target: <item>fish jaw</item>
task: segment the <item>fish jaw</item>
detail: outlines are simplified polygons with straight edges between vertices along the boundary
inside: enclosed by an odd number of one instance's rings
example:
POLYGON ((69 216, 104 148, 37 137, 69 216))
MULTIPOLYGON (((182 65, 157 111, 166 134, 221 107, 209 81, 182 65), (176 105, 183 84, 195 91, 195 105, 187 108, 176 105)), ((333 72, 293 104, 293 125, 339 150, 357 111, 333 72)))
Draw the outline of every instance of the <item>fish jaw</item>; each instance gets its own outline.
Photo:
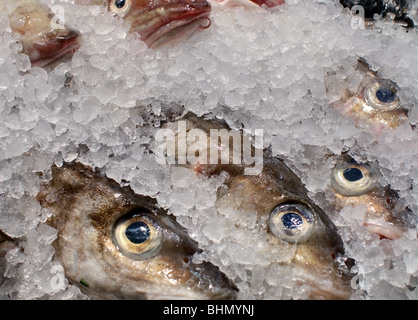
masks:
POLYGON ((150 48, 155 49, 166 44, 188 39, 198 30, 208 28, 210 24, 211 5, 205 0, 192 1, 176 0, 167 1, 132 1, 132 7, 128 14, 123 18, 131 24, 130 32, 133 33, 137 32, 141 38, 150 48))
POLYGON ((53 245, 56 251, 55 257, 63 266, 68 280, 81 286, 85 292, 94 297, 110 299, 166 299, 170 298, 181 299, 235 299, 238 290, 227 277, 215 266, 207 261, 199 264, 193 262, 194 253, 200 252, 197 244, 188 236, 187 231, 178 224, 173 216, 169 216, 153 199, 135 194, 130 188, 122 188, 114 181, 79 163, 65 163, 62 167, 52 166, 53 177, 51 181, 44 185, 37 197, 43 207, 50 209, 53 214, 47 223, 58 230, 58 236, 53 245), (133 211, 140 216, 144 214, 152 229, 158 230, 160 236, 155 251, 149 256, 131 256, 123 250, 124 244, 115 239, 115 229, 121 219, 128 219, 133 211))
POLYGON ((161 291, 157 293, 150 292, 145 294, 146 299, 151 300, 165 300, 169 299, 182 300, 188 300, 192 299, 197 300, 233 300, 237 298, 238 289, 236 287, 218 268, 207 262, 203 262, 198 264, 190 263, 189 267, 193 275, 191 282, 196 278, 199 282, 199 286, 207 288, 204 290, 195 291, 188 288, 178 288, 174 290, 161 291), (213 281, 207 279, 209 279, 216 279, 213 281))
POLYGON ((375 234, 382 238, 393 240, 402 237, 407 228, 403 220, 395 217, 391 210, 385 202, 388 201, 390 202, 394 200, 387 196, 385 197, 377 195, 375 190, 370 193, 358 196, 344 196, 336 193, 336 200, 337 210, 340 211, 343 207, 363 205, 366 209, 366 212, 364 217, 363 224, 370 232, 375 234))
POLYGON ((270 8, 275 7, 281 5, 282 5, 286 2, 283 0, 250 0, 260 6, 264 5, 270 8))
POLYGON ((80 47, 80 32, 57 23, 52 20, 54 16, 49 8, 34 0, 25 0, 16 3, 16 8, 9 14, 10 24, 12 30, 14 34, 18 35, 23 47, 23 53, 28 55, 33 66, 43 67, 52 66, 61 60, 71 57, 80 47))
POLYGON ((228 7, 242 7, 246 9, 250 9, 259 7, 264 6, 262 5, 269 7, 267 8, 272 8, 281 5, 282 5, 286 2, 283 0, 214 0, 214 2, 218 3, 223 6, 228 7))
POLYGON ((310 289, 309 299, 318 300, 345 300, 350 298, 352 291, 350 284, 351 276, 345 268, 340 268, 339 258, 344 257, 344 250, 342 241, 335 232, 333 225, 329 225, 324 221, 318 220, 314 232, 310 237, 308 241, 297 243, 296 251, 292 262, 294 266, 294 277, 297 283, 309 285, 310 289))
POLYGON ((81 47, 80 38, 80 33, 77 31, 72 29, 68 29, 63 33, 60 32, 56 33, 50 33, 35 43, 23 43, 23 52, 29 56, 31 63, 33 67, 37 66, 42 68, 50 66, 58 62, 72 57, 75 52, 81 47))
POLYGON ((404 231, 397 227, 383 220, 369 219, 364 222, 364 226, 371 232, 380 236, 381 240, 385 238, 390 240, 394 240, 399 238, 403 236, 404 232, 404 231))

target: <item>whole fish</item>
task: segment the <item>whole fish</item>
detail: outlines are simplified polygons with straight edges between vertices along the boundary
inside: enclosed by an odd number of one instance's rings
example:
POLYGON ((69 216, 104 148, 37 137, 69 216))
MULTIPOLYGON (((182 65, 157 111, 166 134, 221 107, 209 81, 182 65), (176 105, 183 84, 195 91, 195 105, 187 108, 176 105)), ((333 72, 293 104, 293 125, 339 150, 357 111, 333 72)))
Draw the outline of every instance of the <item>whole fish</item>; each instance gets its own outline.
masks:
POLYGON ((283 0, 213 0, 214 3, 217 3, 223 6, 228 7, 242 7, 248 9, 252 9, 250 8, 265 6, 269 8, 272 8, 283 4, 286 2, 283 0))
POLYGON ((8 13, 11 28, 13 33, 17 35, 23 47, 23 52, 29 56, 32 66, 47 67, 52 67, 59 62, 69 58, 80 48, 80 33, 74 29, 62 25, 47 6, 40 3, 36 0, 22 0, 12 1, 0 0, 0 7, 3 11, 8 13))
MULTIPOLYGON (((167 123, 164 127, 167 137, 164 147, 156 151, 156 156, 165 155, 167 163, 172 163, 172 142, 176 145, 176 165, 185 166, 192 169, 198 174, 209 176, 225 171, 229 174, 225 182, 227 187, 219 190, 217 202, 228 206, 232 210, 256 210, 258 219, 262 221, 269 241, 279 238, 278 245, 295 246, 295 256, 282 264, 293 269, 301 278, 294 281, 298 284, 306 284, 310 286, 310 299, 346 299, 350 297, 351 291, 349 274, 340 271, 337 259, 344 251, 343 244, 333 223, 321 209, 307 196, 307 192, 301 181, 285 163, 272 155, 268 150, 258 146, 244 160, 246 144, 251 142, 239 131, 230 129, 224 121, 214 118, 206 120, 192 114, 188 114, 176 122, 167 123), (187 154, 186 159, 182 158, 182 154, 187 154), (258 158, 251 162, 250 157, 258 158), (170 131, 175 133, 171 138, 170 131), (239 208, 234 207, 239 202, 239 208), (234 142, 230 143, 230 136, 234 142)), ((157 144, 162 139, 156 135, 157 144)))
POLYGON ((409 4, 410 0, 340 0, 340 3, 345 7, 352 9, 363 10, 364 18, 368 20, 373 20, 375 14, 383 15, 383 17, 391 13, 395 14, 394 21, 397 22, 402 22, 406 23, 406 27, 410 28, 414 27, 414 23, 412 19, 407 16, 410 3, 409 4))
MULTIPOLYGON (((408 120, 408 113, 406 109, 402 107, 398 96, 399 88, 396 83, 388 79, 383 79, 378 76, 377 72, 372 70, 367 62, 360 57, 357 62, 357 70, 361 72, 363 78, 356 92, 346 90, 338 101, 333 102, 329 105, 334 108, 347 117, 351 117, 355 122, 357 126, 361 124, 368 124, 376 134, 380 134, 385 128, 395 128, 408 120)), ((326 75, 331 77, 331 72, 326 75)))
POLYGON ((236 297, 236 288, 217 267, 207 262, 196 264, 192 262, 192 255, 199 251, 197 244, 189 238, 186 231, 151 198, 135 194, 129 187, 123 188, 114 181, 79 163, 64 163, 62 167, 52 166, 53 179, 43 186, 37 197, 43 207, 50 209, 54 215, 46 222, 58 230, 58 235, 53 245, 56 250, 55 257, 63 266, 68 279, 82 287, 87 293, 99 298, 142 299, 231 299, 236 297))
MULTIPOLYGON (((131 25, 130 32, 139 34, 142 40, 151 48, 156 48, 169 43, 174 43, 190 38, 197 30, 209 28, 210 24, 209 16, 211 12, 211 5, 205 0, 109 0, 108 3, 108 10, 116 15, 121 17, 131 25)), ((107 3, 102 0, 76 0, 77 3, 84 4, 100 4, 107 3)))
POLYGON ((335 192, 336 200, 336 210, 338 211, 347 206, 352 206, 362 204, 366 207, 366 213, 364 219, 364 224, 370 232, 377 234, 382 238, 395 239, 401 237, 408 227, 407 219, 408 215, 407 208, 400 212, 395 209, 398 199, 397 193, 388 186, 384 188, 379 182, 379 173, 369 165, 357 163, 353 159, 344 157, 337 162, 331 173, 331 186, 335 192))

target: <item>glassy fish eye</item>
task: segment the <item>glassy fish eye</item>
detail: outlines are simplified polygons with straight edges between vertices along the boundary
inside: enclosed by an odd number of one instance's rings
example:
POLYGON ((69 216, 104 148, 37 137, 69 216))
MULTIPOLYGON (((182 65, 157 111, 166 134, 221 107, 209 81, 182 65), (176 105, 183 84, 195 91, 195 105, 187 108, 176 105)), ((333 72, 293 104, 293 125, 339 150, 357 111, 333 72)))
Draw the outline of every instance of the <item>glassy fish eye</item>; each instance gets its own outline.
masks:
POLYGON ((375 185, 376 183, 374 175, 371 170, 367 165, 362 165, 355 163, 340 162, 333 169, 331 173, 331 185, 334 190, 338 193, 345 196, 356 196, 364 194, 371 190, 375 185))
POLYGON ((268 223, 269 229, 274 235, 289 242, 300 242, 306 240, 310 235, 315 223, 315 217, 311 209, 304 205, 299 203, 284 203, 277 206, 270 214, 268 223))
POLYGON ((131 1, 133 0, 111 0, 109 4, 109 10, 119 16, 124 17, 129 11, 131 7, 131 1))
POLYGON ((116 223, 113 230, 113 241, 118 248, 124 255, 137 260, 143 260, 148 259, 155 255, 161 247, 163 234, 160 224, 156 217, 149 213, 136 209, 119 219, 116 223))
POLYGON ((400 105, 398 97, 397 98, 398 87, 393 81, 389 80, 380 80, 368 85, 365 89, 364 94, 364 98, 366 103, 371 107, 377 110, 382 111, 389 111, 397 109, 400 105))

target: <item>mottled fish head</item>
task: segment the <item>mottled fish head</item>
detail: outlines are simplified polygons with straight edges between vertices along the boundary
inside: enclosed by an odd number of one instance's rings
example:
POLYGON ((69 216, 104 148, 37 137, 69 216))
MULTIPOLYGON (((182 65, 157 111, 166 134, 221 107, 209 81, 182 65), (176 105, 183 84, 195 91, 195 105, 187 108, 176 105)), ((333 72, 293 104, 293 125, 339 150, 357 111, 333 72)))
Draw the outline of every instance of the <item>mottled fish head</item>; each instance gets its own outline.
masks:
POLYGON ((364 219, 364 226, 371 232, 380 236, 381 238, 394 239, 400 238, 408 228, 408 208, 402 210, 396 209, 398 198, 397 193, 388 186, 384 187, 379 183, 380 177, 378 171, 367 164, 358 163, 351 159, 342 158, 338 161, 331 173, 331 185, 335 193, 336 199, 336 208, 339 212, 343 207, 359 205, 363 205, 366 209, 366 213, 364 219))
POLYGON ((71 57, 80 48, 80 33, 59 23, 54 19, 54 15, 48 7, 34 0, 25 0, 9 14, 11 30, 18 35, 23 47, 23 52, 29 56, 32 66, 47 67, 51 67, 62 61, 71 57))
POLYGON ((53 245, 56 249, 55 258, 63 265, 67 278, 84 289, 86 293, 102 298, 137 299, 234 299, 237 292, 236 288, 220 270, 209 262, 193 263, 192 257, 199 249, 196 243, 188 236, 186 231, 151 198, 135 194, 130 188, 123 188, 114 181, 79 163, 65 163, 62 167, 52 166, 53 179, 43 186, 38 198, 42 206, 52 210, 52 217, 48 220, 49 224, 58 230, 58 235, 53 245))
POLYGON ((151 48, 156 48, 169 43, 175 43, 186 39, 190 37, 198 30, 207 28, 211 25, 209 17, 211 10, 211 5, 205 0, 109 0, 109 10, 117 15, 122 17, 130 23, 131 27, 130 31, 138 33, 143 41, 151 48))
POLYGON ((378 135, 386 128, 396 128, 407 120, 407 110, 401 106, 399 95, 400 89, 396 83, 389 79, 383 79, 378 76, 377 72, 373 71, 364 59, 360 58, 357 64, 357 71, 361 73, 362 79, 356 91, 345 90, 339 101, 331 103, 331 107, 336 109, 345 116, 350 117, 355 121, 356 125, 361 123, 368 124, 378 135))
MULTIPOLYGON (((182 120, 187 122, 186 131, 197 135, 200 131, 206 132, 208 139, 208 150, 204 150, 203 155, 210 155, 212 150, 216 150, 218 157, 222 157, 223 151, 228 148, 229 164, 219 158, 216 164, 210 160, 198 162, 194 164, 186 165, 200 174, 208 176, 216 174, 222 171, 229 173, 225 182, 226 188, 219 189, 217 201, 218 206, 225 206, 237 212, 256 212, 257 218, 265 228, 269 243, 275 243, 287 252, 294 252, 293 258, 282 263, 292 269, 296 285, 307 285, 311 288, 310 293, 310 299, 347 299, 351 296, 350 274, 342 261, 345 259, 343 244, 335 226, 325 213, 308 197, 306 189, 297 175, 280 159, 272 155, 268 149, 261 150, 263 163, 262 170, 255 174, 245 174, 246 164, 233 161, 234 154, 237 149, 232 146, 231 139, 236 142, 235 138, 244 139, 236 145, 245 145, 247 137, 238 130, 231 130, 224 121, 215 118, 207 120, 188 113, 182 120), (223 132, 225 139, 209 138, 209 132, 223 132)), ((193 142, 184 149, 197 146, 194 139, 187 137, 188 141, 193 142)), ((181 145, 181 138, 177 136, 176 145, 181 145)), ((253 149, 254 154, 259 153, 253 149)), ((170 124, 167 128, 174 127, 170 124)), ((238 148, 239 152, 244 149, 238 148)))
POLYGON ((265 159, 264 168, 262 174, 255 176, 237 176, 228 182, 228 195, 242 193, 247 198, 245 202, 252 207, 255 205, 259 219, 266 222, 266 231, 270 242, 294 251, 293 258, 289 261, 281 263, 287 266, 291 266, 293 279, 297 285, 308 285, 310 289, 309 298, 314 299, 349 299, 351 294, 350 275, 345 265, 341 265, 340 259, 344 259, 344 249, 342 241, 335 226, 322 209, 317 206, 308 198, 306 190, 296 175, 282 162, 276 158, 265 159))

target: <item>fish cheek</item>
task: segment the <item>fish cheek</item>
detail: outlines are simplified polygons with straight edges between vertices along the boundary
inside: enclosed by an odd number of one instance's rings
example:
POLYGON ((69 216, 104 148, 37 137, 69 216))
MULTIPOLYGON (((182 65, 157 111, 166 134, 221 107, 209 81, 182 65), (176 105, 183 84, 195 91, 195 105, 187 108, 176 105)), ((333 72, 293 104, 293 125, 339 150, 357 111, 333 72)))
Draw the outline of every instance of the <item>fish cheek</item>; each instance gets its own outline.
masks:
POLYGON ((319 279, 333 278, 338 273, 337 266, 335 259, 339 251, 337 242, 332 237, 326 227, 318 222, 314 231, 307 240, 301 243, 297 243, 297 247, 293 262, 296 268, 307 270, 306 274, 311 275, 316 275, 315 277, 319 279))

